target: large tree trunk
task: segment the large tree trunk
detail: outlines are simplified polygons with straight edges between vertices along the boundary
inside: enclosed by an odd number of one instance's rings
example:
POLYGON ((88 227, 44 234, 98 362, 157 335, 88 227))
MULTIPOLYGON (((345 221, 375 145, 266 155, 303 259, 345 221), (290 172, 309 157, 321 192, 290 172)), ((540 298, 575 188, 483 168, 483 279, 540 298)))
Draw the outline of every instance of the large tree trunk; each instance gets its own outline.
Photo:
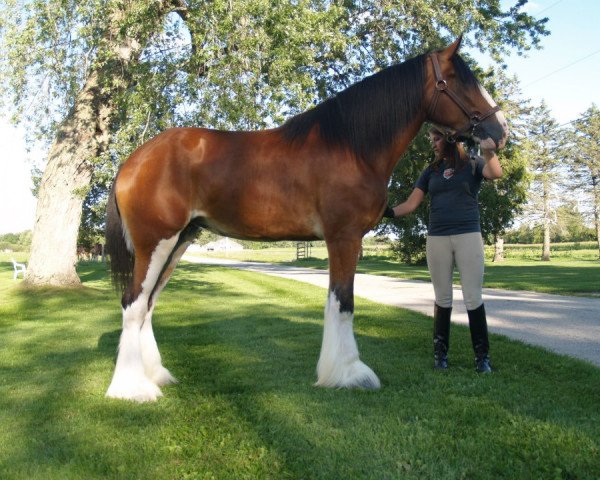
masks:
POLYGON ((598 188, 594 177, 593 182, 594 207, 593 205, 594 222, 596 231, 596 238, 599 256, 600 260, 600 191, 598 188))
POLYGON ((75 286, 81 284, 75 269, 77 259, 76 245, 82 210, 82 205, 92 177, 93 167, 91 161, 108 143, 108 123, 111 107, 102 104, 97 74, 92 73, 77 98, 74 107, 65 120, 49 153, 48 163, 43 175, 39 193, 32 239, 31 254, 25 279, 28 284, 39 285, 75 286))
MULTIPOLYGON (((81 284, 75 269, 77 259, 76 244, 82 211, 83 197, 76 191, 88 187, 91 177, 91 170, 85 167, 79 169, 70 161, 70 155, 64 151, 62 154, 51 155, 44 173, 38 199, 35 224, 32 238, 31 253, 25 280, 28 284, 41 285, 75 286, 81 284)), ((51 150, 61 150, 58 145, 51 150)))
POLYGON ((493 262, 500 262, 504 261, 504 242, 503 238, 499 237, 496 237, 495 244, 493 262))
POLYGON ((543 190, 543 216, 544 214, 543 223, 543 248, 541 260, 544 261, 550 261, 550 221, 549 200, 549 196, 547 187, 544 183, 543 190))
MULTIPOLYGON (((114 99, 131 84, 130 63, 138 61, 142 48, 152 34, 159 29, 164 15, 173 9, 181 15, 185 14, 185 5, 179 0, 164 0, 159 2, 160 8, 153 20, 155 24, 149 29, 148 25, 130 24, 131 30, 125 28, 123 23, 132 12, 121 9, 112 11, 106 38, 109 52, 99 69, 91 72, 85 84, 75 100, 73 108, 63 123, 49 154, 48 163, 43 175, 39 193, 28 271, 25 279, 28 284, 39 285, 72 286, 81 284, 75 269, 77 258, 77 238, 81 219, 83 202, 90 186, 93 172, 93 160, 105 151, 108 146, 110 131, 115 112, 114 99)), ((135 3, 124 7, 137 8, 135 3)))

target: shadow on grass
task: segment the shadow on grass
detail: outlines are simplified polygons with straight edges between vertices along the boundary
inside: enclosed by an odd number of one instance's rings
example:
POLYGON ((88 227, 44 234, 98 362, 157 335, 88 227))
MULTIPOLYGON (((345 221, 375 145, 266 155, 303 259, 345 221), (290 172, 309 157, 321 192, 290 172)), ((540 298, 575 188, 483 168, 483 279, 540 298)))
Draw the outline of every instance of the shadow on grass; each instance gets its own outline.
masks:
POLYGON ((17 314, 1 321, 3 344, 0 367, 1 384, 0 405, 4 435, 0 434, 0 478, 58 478, 67 465, 74 467, 63 478, 91 478, 112 468, 103 451, 104 445, 80 417, 89 413, 89 406, 97 400, 89 391, 95 388, 91 375, 97 375, 97 364, 103 362, 104 354, 96 349, 95 335, 108 323, 120 324, 120 309, 106 279, 105 267, 96 264, 82 267, 82 278, 87 286, 93 281, 95 287, 69 288, 30 288, 19 284, 11 293, 11 307, 17 314))
MULTIPOLYGON (((499 370, 494 377, 478 377, 473 374, 468 330, 456 326, 453 330, 452 371, 440 376, 431 371, 429 319, 420 315, 377 307, 367 302, 357 302, 356 332, 363 359, 379 374, 384 386, 381 392, 335 391, 311 388, 321 340, 324 293, 295 303, 292 307, 278 302, 278 297, 258 296, 245 306, 235 304, 239 294, 231 284, 223 283, 199 286, 191 276, 199 267, 189 265, 171 282, 174 290, 190 290, 212 299, 199 310, 169 305, 169 311, 179 321, 156 329, 166 365, 179 377, 181 383, 164 391, 178 400, 192 406, 201 397, 219 398, 231 419, 246 426, 282 461, 283 471, 294 477, 334 478, 341 471, 352 477, 370 478, 374 470, 402 475, 412 470, 417 478, 439 478, 445 470, 432 464, 433 454, 419 451, 436 444, 446 431, 455 431, 458 438, 466 432, 476 439, 463 445, 450 440, 450 450, 457 449, 465 456, 448 462, 464 475, 494 475, 507 452, 517 454, 509 446, 514 434, 548 445, 557 446, 545 435, 564 436, 559 425, 580 429, 585 424, 584 434, 597 439, 598 433, 566 396, 574 385, 583 385, 589 399, 590 384, 599 385, 597 370, 568 359, 557 360, 552 354, 492 336, 492 345, 497 354, 499 370), (506 431, 503 426, 508 419, 518 424, 506 431), (421 436, 417 447, 404 439, 421 436), (322 443, 316 440, 322 436, 331 437, 334 441, 322 443), (393 431, 391 439, 381 432, 393 431), (319 473, 311 472, 315 465, 319 465, 319 473), (545 424, 548 431, 535 431, 545 424), (293 398, 291 407, 285 402, 293 398), (477 445, 488 442, 483 449, 477 445)), ((565 452, 556 457, 547 453, 531 452, 539 457, 535 469, 562 467, 566 472, 578 470, 564 459, 576 448, 565 443, 565 452)), ((505 475, 516 472, 515 478, 523 478, 530 465, 523 459, 505 468, 505 475)), ((263 280, 274 291, 278 280, 263 280)), ((236 272, 236 276, 250 278, 248 272, 236 272)), ((213 419, 198 418, 199 422, 211 424, 213 419)))
POLYGON ((104 280, 110 275, 110 268, 108 263, 88 261, 84 262, 79 262, 77 266, 77 272, 83 284, 90 282, 104 280))
MULTIPOLYGON (((159 300, 154 316, 155 333, 165 364, 182 383, 164 388, 165 398, 154 404, 140 405, 102 398, 111 376, 121 325, 120 303, 106 282, 100 288, 66 292, 46 292, 34 298, 24 292, 20 308, 29 320, 1 333, 9 340, 10 358, 2 362, 1 404, 8 448, 0 455, 6 478, 31 478, 32 471, 41 478, 176 478, 213 476, 217 478, 525 478, 552 476, 561 468, 563 478, 593 478, 598 469, 600 375, 598 369, 492 335, 492 349, 498 372, 486 378, 473 374, 469 335, 466 328, 452 327, 451 371, 440 375, 431 370, 430 319, 421 315, 357 300, 355 330, 362 358, 379 374, 384 387, 378 393, 312 388, 321 340, 325 290, 258 274, 194 265, 181 265, 159 300)), ((93 284, 103 280, 92 271, 93 284)))

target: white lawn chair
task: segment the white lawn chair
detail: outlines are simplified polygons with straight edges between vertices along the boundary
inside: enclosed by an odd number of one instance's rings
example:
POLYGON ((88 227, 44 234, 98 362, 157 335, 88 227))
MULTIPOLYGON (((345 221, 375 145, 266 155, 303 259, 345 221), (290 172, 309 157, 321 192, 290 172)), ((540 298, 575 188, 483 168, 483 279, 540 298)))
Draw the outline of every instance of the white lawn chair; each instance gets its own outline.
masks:
POLYGON ((13 275, 13 280, 17 279, 19 273, 21 273, 23 277, 24 278, 26 271, 26 266, 25 264, 16 262, 14 258, 10 260, 12 260, 14 272, 13 275))

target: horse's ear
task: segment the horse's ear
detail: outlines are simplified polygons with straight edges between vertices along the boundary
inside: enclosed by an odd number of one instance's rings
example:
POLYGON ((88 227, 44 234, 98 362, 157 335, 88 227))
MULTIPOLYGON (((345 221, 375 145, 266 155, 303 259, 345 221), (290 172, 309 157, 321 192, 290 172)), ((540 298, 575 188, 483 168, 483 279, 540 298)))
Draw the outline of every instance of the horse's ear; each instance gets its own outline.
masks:
POLYGON ((444 49, 442 53, 445 57, 449 59, 453 57, 457 52, 459 50, 462 40, 462 35, 460 35, 454 42, 444 49))

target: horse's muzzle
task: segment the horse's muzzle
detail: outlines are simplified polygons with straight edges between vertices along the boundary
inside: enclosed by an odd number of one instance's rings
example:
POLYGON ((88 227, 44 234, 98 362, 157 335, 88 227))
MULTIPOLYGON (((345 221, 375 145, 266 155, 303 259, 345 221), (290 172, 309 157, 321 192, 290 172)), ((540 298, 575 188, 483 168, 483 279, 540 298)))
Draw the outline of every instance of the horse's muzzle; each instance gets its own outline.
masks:
POLYGON ((502 149, 506 144, 508 136, 508 127, 503 115, 500 114, 498 120, 500 121, 488 122, 483 122, 475 127, 473 131, 473 139, 480 144, 481 148, 488 149, 502 149))

